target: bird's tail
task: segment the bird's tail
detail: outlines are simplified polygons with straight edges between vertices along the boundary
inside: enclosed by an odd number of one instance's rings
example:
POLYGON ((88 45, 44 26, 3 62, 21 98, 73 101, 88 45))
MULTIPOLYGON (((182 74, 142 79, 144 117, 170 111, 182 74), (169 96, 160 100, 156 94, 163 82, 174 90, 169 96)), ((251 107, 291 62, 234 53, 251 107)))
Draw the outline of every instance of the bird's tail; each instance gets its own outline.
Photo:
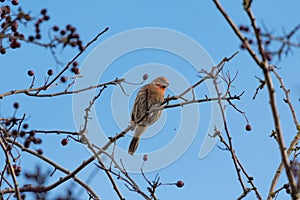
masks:
POLYGON ((137 137, 133 137, 129 146, 128 153, 133 156, 133 155, 137 148, 139 143, 139 138, 137 137))
POLYGON ((131 155, 135 154, 134 153, 137 149, 139 142, 141 136, 145 130, 146 130, 147 126, 137 126, 135 129, 134 137, 133 137, 129 146, 128 153, 131 155))

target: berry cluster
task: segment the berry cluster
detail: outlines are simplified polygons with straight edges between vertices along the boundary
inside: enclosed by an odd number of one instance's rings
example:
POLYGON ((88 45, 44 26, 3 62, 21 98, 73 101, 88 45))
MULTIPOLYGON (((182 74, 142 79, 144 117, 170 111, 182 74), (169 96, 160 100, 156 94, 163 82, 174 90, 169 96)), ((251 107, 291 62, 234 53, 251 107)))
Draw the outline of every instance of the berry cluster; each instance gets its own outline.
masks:
MULTIPOLYGON (((243 33, 250 35, 246 39, 250 45, 258 45, 253 42, 254 41, 251 37, 251 36, 254 37, 255 33, 252 33, 249 27, 245 25, 240 25, 239 28, 240 31, 245 32, 243 33)), ((260 41, 264 47, 265 51, 263 56, 264 56, 266 60, 271 61, 272 61, 272 54, 269 50, 268 52, 268 48, 271 42, 268 38, 267 40, 263 41, 265 40, 260 41)), ((259 34, 263 39, 264 34, 262 34, 261 29, 259 29, 259 28, 255 30, 256 34, 259 34)), ((244 43, 240 45, 241 50, 242 49, 246 49, 246 44, 244 43)))
POLYGON ((287 194, 290 194, 291 193, 290 189, 290 185, 288 183, 283 185, 283 189, 285 189, 287 194))
MULTIPOLYGON (((63 47, 68 46, 73 48, 76 47, 81 51, 84 51, 84 46, 80 38, 80 34, 76 33, 76 28, 71 25, 67 25, 64 29, 54 25, 51 29, 52 31, 50 36, 53 37, 49 42, 42 42, 42 31, 41 27, 42 23, 48 21, 50 18, 46 9, 41 10, 38 16, 33 16, 27 13, 26 13, 20 8, 16 11, 11 11, 12 9, 11 5, 7 5, 0 7, 0 20, 1 24, 0 35, 0 54, 6 54, 7 48, 15 49, 20 48, 22 40, 33 43, 40 46, 54 48, 62 43, 63 47), (22 24, 26 25, 32 20, 36 20, 34 24, 34 34, 25 35, 19 31, 19 25, 22 24), (10 46, 4 46, 5 43, 3 39, 7 39, 10 46)), ((18 5, 18 0, 12 0, 11 2, 14 6, 18 5)), ((0 2, 4 2, 4 0, 0 0, 0 2)))
POLYGON ((35 36, 29 36, 28 40, 32 42, 33 41, 36 39, 39 40, 42 38, 40 31, 41 32, 40 26, 44 21, 48 21, 50 18, 48 14, 47 16, 47 11, 46 9, 42 9, 41 12, 41 14, 42 16, 38 18, 38 19, 35 24, 35 36))
POLYGON ((21 166, 17 166, 15 163, 12 167, 13 167, 14 172, 16 176, 19 176, 22 170, 21 166))
MULTIPOLYGON (((8 47, 4 47, 2 44, 2 39, 4 38, 8 38, 9 43, 9 47, 13 49, 20 48, 21 44, 19 40, 24 40, 25 36, 21 32, 20 34, 18 30, 19 26, 19 23, 23 23, 31 20, 31 16, 30 15, 25 13, 20 9, 17 15, 12 15, 11 12, 11 7, 8 5, 6 5, 0 8, 0 20, 4 22, 1 23, 2 32, 1 30, 0 39, 1 43, 0 44, 0 52, 1 54, 5 54, 8 47)), ((14 5, 18 5, 18 1, 12 1, 13 6, 14 5)))
MULTIPOLYGON (((11 4, 15 6, 19 4, 18 0, 12 0, 11 3, 11 4)), ((2 1, 2 3, 6 1, 4 0, 0 0, 1 3, 2 1)))
MULTIPOLYGON (((79 65, 77 61, 74 61, 72 64, 72 68, 69 70, 76 75, 79 75, 80 74, 80 70, 78 66, 79 65)), ((68 78, 64 76, 61 76, 60 79, 61 82, 63 83, 67 82, 68 78)))
MULTIPOLYGON (((37 144, 41 144, 42 142, 43 141, 39 138, 36 138, 35 131, 26 131, 29 127, 30 126, 26 123, 22 123, 22 120, 18 119, 17 119, 14 117, 10 118, 5 120, 5 125, 9 133, 6 135, 9 137, 17 138, 18 137, 23 138, 25 137, 24 143, 23 144, 25 148, 27 148, 29 147, 31 143, 37 144), (19 123, 18 121, 20 121, 20 124, 22 124, 22 126, 22 128, 19 124, 18 129, 14 129, 10 131, 11 127, 12 128, 19 123)), ((18 110, 20 106, 18 102, 15 102, 13 105, 14 109, 18 110)), ((39 149, 36 151, 40 154, 42 154, 44 152, 40 149, 39 149)), ((8 148, 9 152, 11 149, 9 146, 8 148)))
POLYGON ((81 40, 80 41, 80 36, 77 32, 76 34, 76 28, 69 24, 67 25, 66 25, 65 29, 59 29, 59 27, 57 26, 53 26, 52 30, 57 33, 55 36, 55 40, 59 43, 63 44, 63 46, 78 47, 79 50, 82 51, 84 50, 84 47, 81 40))
MULTIPOLYGON (((28 133, 24 143, 24 147, 28 148, 30 145, 31 143, 38 144, 39 144, 43 141, 40 138, 36 138, 35 135, 35 131, 30 131, 29 134, 28 133)), ((23 137, 25 136, 26 132, 21 132, 20 136, 23 137)))
POLYGON ((78 67, 78 61, 77 63, 76 61, 72 63, 72 65, 71 72, 75 74, 76 75, 80 74, 80 71, 78 67))

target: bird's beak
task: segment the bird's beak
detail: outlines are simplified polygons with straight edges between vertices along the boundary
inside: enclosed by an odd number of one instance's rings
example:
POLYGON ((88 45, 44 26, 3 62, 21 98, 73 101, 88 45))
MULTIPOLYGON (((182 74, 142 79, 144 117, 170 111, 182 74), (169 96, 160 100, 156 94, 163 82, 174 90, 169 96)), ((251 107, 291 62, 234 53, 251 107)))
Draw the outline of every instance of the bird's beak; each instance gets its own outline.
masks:
POLYGON ((162 82, 164 83, 160 83, 160 87, 165 88, 166 88, 170 85, 169 84, 168 82, 162 82))

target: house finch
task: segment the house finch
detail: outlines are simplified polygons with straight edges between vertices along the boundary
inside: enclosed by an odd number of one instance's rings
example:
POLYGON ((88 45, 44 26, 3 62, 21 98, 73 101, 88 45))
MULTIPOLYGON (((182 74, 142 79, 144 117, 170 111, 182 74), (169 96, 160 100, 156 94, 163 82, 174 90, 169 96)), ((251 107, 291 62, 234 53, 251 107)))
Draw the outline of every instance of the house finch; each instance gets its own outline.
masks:
POLYGON ((134 104, 131 115, 131 121, 135 126, 135 132, 133 137, 129 146, 128 153, 131 155, 133 155, 137 148, 139 143, 140 138, 143 133, 147 128, 147 127, 151 125, 158 120, 161 114, 162 110, 158 110, 164 100, 164 96, 167 86, 168 88, 169 83, 168 79, 162 76, 155 79, 150 83, 142 87, 139 91, 134 102, 134 104))

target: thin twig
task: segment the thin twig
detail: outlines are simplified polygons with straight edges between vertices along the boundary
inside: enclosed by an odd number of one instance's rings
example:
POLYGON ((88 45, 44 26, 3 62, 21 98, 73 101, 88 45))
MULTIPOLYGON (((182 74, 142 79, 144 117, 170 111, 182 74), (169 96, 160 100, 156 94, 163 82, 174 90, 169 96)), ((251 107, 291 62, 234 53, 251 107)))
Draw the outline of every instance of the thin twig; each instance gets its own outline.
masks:
POLYGON ((89 42, 87 44, 84 48, 85 49, 81 51, 70 61, 68 63, 63 70, 61 70, 59 74, 55 77, 45 86, 43 90, 45 90, 50 86, 58 79, 60 78, 60 77, 70 66, 84 51, 84 50, 97 40, 100 36, 109 30, 109 28, 108 27, 103 30, 103 31, 98 34, 89 42))
POLYGON ((291 195, 294 200, 296 200, 298 195, 296 184, 294 177, 290 169, 290 167, 287 154, 280 121, 275 95, 275 91, 271 76, 270 75, 269 65, 267 62, 266 56, 262 45, 258 27, 257 27, 255 19, 250 6, 245 10, 251 23, 253 29, 255 33, 258 46, 260 54, 262 58, 262 62, 258 57, 257 54, 253 51, 248 42, 246 38, 241 33, 238 28, 232 20, 227 14, 221 5, 218 0, 213 0, 218 9, 231 27, 236 35, 243 43, 248 52, 253 59, 262 70, 263 71, 269 96, 270 105, 272 113, 273 120, 276 132, 277 140, 276 140, 278 144, 281 156, 282 161, 285 169, 286 175, 289 181, 291 188, 291 195))
MULTIPOLYGON (((165 100, 162 105, 172 100, 176 100, 181 98, 186 94, 191 91, 206 80, 211 78, 208 76, 206 76, 188 88, 178 95, 169 97, 165 99, 165 100)), ((214 68, 217 68, 216 74, 219 74, 222 70, 224 66, 225 63, 228 62, 234 57, 238 54, 238 51, 237 51, 229 57, 230 58, 224 57, 223 60, 214 68)))
MULTIPOLYGON (((290 99, 290 91, 286 88, 282 79, 277 72, 276 72, 274 68, 272 71, 275 75, 279 82, 282 89, 285 94, 285 99, 284 101, 288 104, 290 111, 291 112, 295 127, 296 127, 297 133, 291 142, 287 151, 287 156, 290 156, 294 148, 298 142, 300 138, 299 124, 294 107, 293 106, 290 99)), ((268 196, 268 199, 272 199, 272 197, 275 192, 274 191, 281 173, 284 168, 284 165, 282 161, 276 171, 271 183, 268 196)))
POLYGON ((88 106, 85 110, 84 121, 83 129, 79 132, 81 133, 80 136, 82 141, 84 141, 84 142, 97 158, 98 162, 101 166, 101 167, 105 169, 104 171, 109 179, 114 189, 120 200, 125 200, 125 199, 121 193, 116 183, 110 173, 109 170, 107 170, 103 162, 97 152, 93 147, 93 146, 87 137, 85 133, 87 133, 88 130, 87 129, 89 116, 89 112, 90 112, 92 107, 95 103, 97 99, 101 96, 102 92, 105 90, 106 86, 104 86, 98 93, 97 95, 93 97, 88 106))
MULTIPOLYGON (((70 174, 71 172, 48 158, 44 156, 39 154, 35 151, 28 148, 26 148, 21 144, 13 140, 9 139, 7 139, 8 142, 14 144, 12 145, 18 146, 21 150, 26 152, 44 161, 52 166, 56 169, 57 169, 66 174, 70 174)), ((95 199, 100 199, 96 193, 87 185, 85 183, 75 176, 71 177, 72 178, 90 193, 94 198, 95 199)), ((34 188, 38 189, 37 190, 37 192, 45 192, 50 190, 53 189, 53 188, 49 186, 47 187, 45 186, 44 188, 36 187, 31 187, 29 191, 34 191, 34 188)), ((14 192, 14 190, 2 190, 2 193, 9 193, 14 192)), ((64 183, 60 180, 59 179, 55 185, 60 185, 58 184, 64 183)), ((25 186, 24 188, 19 190, 22 192, 27 191, 25 186)))

